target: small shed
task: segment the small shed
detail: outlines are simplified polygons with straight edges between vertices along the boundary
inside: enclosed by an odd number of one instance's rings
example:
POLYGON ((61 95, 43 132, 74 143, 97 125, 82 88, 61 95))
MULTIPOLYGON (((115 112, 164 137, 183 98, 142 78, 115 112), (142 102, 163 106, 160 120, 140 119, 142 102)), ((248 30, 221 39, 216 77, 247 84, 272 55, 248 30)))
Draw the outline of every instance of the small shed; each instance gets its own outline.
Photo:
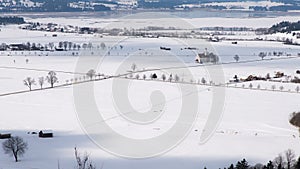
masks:
POLYGON ((43 130, 39 131, 39 137, 44 138, 52 138, 53 137, 53 133, 52 130, 43 130))
POLYGON ((0 134, 0 139, 6 139, 11 138, 11 134, 9 133, 5 134, 0 134))

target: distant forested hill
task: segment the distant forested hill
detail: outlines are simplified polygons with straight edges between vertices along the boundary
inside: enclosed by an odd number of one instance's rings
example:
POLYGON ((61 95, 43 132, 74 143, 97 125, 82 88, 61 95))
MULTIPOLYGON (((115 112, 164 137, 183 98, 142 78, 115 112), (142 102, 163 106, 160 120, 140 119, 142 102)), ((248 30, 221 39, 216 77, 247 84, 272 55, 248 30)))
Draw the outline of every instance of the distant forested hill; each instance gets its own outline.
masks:
MULTIPOLYGON (((23 12, 21 11, 30 12, 63 12, 94 11, 105 11, 122 9, 124 10, 140 8, 149 9, 166 9, 164 8, 172 9, 181 5, 188 4, 197 4, 215 2, 228 2, 259 1, 263 0, 132 0, 132 2, 124 0, 25 0, 0 0, 0 12, 23 12)), ((300 10, 300 0, 270 0, 276 2, 282 2, 284 5, 276 6, 271 6, 270 8, 262 7, 253 7, 252 9, 261 11, 264 10, 277 11, 300 10)), ((225 8, 224 6, 213 6, 217 9, 221 10, 225 8)))
POLYGON ((26 0, 28 1, 20 0, 0 0, 0 12, 23 12, 21 11, 28 12, 68 12, 89 11, 108 11, 112 9, 104 4, 117 4, 117 3, 109 1, 110 0, 92 0, 94 1, 86 0, 26 0))
POLYGON ((300 29, 300 20, 297 22, 290 22, 284 21, 274 25, 270 28, 268 29, 268 33, 274 33, 279 32, 286 33, 284 32, 299 31, 300 29))

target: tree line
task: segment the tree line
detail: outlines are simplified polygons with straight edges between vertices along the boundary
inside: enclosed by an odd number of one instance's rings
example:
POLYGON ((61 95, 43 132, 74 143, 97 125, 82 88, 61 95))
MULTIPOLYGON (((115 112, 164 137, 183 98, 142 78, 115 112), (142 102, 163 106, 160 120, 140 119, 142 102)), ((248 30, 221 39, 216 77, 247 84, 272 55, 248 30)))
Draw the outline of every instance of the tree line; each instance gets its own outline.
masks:
POLYGON ((283 22, 278 23, 274 25, 268 29, 268 33, 272 34, 273 33, 281 32, 282 33, 287 33, 285 32, 291 33, 292 31, 296 31, 300 30, 300 21, 296 22, 283 21, 283 22))
MULTIPOLYGON (((296 158, 296 156, 293 150, 289 149, 279 154, 272 160, 270 160, 265 164, 258 163, 256 164, 251 166, 246 159, 243 159, 235 164, 231 164, 227 167, 224 167, 224 169, 300 169, 300 157, 296 158)), ((204 169, 209 169, 206 167, 204 167, 204 169)))
MULTIPOLYGON (((33 43, 27 42, 28 43, 15 44, 11 44, 1 43, 0 46, 0 51, 79 51, 82 49, 85 50, 90 50, 95 48, 104 50, 106 47, 105 43, 103 42, 100 44, 96 46, 95 46, 91 43, 92 42, 79 44, 74 42, 68 41, 61 41, 57 43, 50 42, 45 44, 44 44, 32 42, 33 43)), ((24 53, 22 52, 21 54, 23 55, 24 53)), ((72 54, 75 55, 75 52, 72 54)), ((78 52, 76 53, 78 56, 78 52)))
POLYGON ((1 16, 0 19, 0 25, 15 24, 24 24, 25 22, 24 18, 23 17, 11 16, 1 16))

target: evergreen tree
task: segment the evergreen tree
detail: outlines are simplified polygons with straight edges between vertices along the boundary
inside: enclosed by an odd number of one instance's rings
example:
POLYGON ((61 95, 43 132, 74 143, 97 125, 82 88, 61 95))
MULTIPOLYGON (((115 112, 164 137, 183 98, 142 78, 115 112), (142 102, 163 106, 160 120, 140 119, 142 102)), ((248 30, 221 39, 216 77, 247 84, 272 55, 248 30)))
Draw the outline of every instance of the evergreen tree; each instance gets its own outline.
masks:
POLYGON ((296 169, 300 169, 300 157, 299 157, 295 164, 294 168, 296 169))
POLYGON ((248 163, 244 158, 242 161, 238 161, 236 165, 236 169, 248 169, 249 167, 248 163))
MULTIPOLYGON (((266 164, 266 169, 274 169, 274 166, 272 161, 269 161, 267 165, 266 164)), ((264 168, 265 168, 265 167, 264 166, 264 168)))
POLYGON ((283 169, 281 162, 277 167, 277 169, 283 169))

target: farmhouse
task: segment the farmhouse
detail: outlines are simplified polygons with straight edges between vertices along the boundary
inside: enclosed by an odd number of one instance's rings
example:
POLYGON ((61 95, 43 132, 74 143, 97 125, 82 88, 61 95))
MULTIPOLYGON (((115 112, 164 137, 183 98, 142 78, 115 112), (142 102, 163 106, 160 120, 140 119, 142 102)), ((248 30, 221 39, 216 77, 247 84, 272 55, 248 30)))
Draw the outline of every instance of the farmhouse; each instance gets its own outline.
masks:
POLYGON ((9 48, 11 51, 15 51, 28 50, 28 47, 24 44, 11 44, 10 43, 9 48))
POLYGON ((219 59, 217 55, 213 53, 207 51, 207 48, 204 53, 200 53, 196 56, 195 61, 198 63, 218 63, 219 61, 219 59))

